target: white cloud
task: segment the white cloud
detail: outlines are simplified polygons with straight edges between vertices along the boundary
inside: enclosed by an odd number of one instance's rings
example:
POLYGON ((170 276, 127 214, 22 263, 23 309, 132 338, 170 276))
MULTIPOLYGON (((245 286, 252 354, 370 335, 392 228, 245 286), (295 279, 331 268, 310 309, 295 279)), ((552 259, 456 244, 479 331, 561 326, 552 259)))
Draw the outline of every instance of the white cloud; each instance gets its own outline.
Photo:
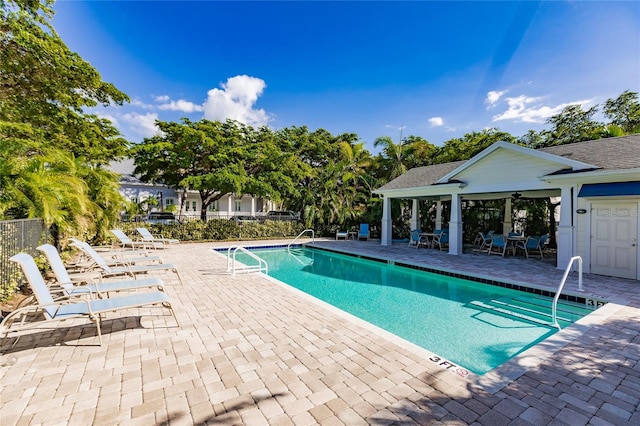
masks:
POLYGON ((192 102, 184 100, 165 102, 169 100, 167 96, 164 104, 159 105, 158 108, 161 110, 177 111, 187 113, 191 113, 197 111, 203 111, 204 107, 202 105, 198 105, 192 102))
POLYGON ((119 124, 118 120, 114 115, 102 112, 103 111, 95 111, 94 114, 100 118, 108 120, 112 123, 114 127, 119 128, 119 124))
POLYGON ((155 123, 159 116, 155 113, 140 114, 135 112, 123 114, 123 121, 129 124, 130 129, 136 133, 144 137, 151 137, 159 133, 159 130, 155 123))
POLYGON ((150 109, 154 108, 154 106, 149 104, 144 103, 144 102, 137 98, 135 98, 131 100, 130 105, 144 109, 150 109))
POLYGON ((554 106, 543 105, 538 102, 543 98, 537 97, 529 97, 522 95, 514 98, 506 98, 508 109, 501 114, 493 116, 493 121, 500 121, 505 120, 520 121, 530 123, 544 123, 550 117, 559 113, 568 106, 577 104, 583 107, 585 107, 591 104, 591 100, 583 100, 559 104, 554 106))
POLYGON ((205 119, 223 121, 227 119, 233 119, 248 125, 260 127, 269 123, 269 117, 263 109, 254 109, 254 105, 266 86, 265 82, 261 79, 244 75, 239 75, 228 79, 226 83, 221 84, 222 90, 218 89, 213 89, 209 90, 207 99, 204 104, 204 115, 205 119))
POLYGON ((502 91, 490 91, 488 92, 484 102, 488 105, 487 108, 489 109, 493 108, 500 99, 507 91, 508 90, 504 90, 502 91))
POLYGON ((158 102, 166 102, 170 100, 170 97, 167 95, 160 95, 153 98, 158 102))
POLYGON ((429 118, 428 121, 432 128, 433 127, 439 127, 444 125, 444 121, 442 117, 431 117, 433 118, 429 118))

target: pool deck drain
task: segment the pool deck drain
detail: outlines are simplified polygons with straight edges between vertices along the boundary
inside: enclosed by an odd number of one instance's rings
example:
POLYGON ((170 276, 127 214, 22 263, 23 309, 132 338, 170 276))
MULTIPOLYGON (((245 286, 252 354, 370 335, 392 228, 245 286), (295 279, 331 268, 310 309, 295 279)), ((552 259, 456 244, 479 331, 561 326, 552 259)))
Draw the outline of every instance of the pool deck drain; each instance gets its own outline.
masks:
MULTIPOLYGON (((226 258, 209 250, 216 244, 183 244, 158 252, 166 262, 177 264, 185 284, 163 275, 182 327, 166 327, 160 310, 132 310, 129 315, 109 314, 103 324, 104 347, 97 346, 94 327, 83 321, 68 322, 72 327, 38 331, 35 338, 25 337, 12 349, 10 339, 0 357, 0 424, 244 424, 248 425, 459 424, 495 425, 510 424, 640 424, 640 293, 637 281, 585 275, 585 296, 610 300, 609 304, 481 378, 463 378, 419 351, 344 316, 261 275, 232 276, 226 273, 226 258)), ((435 250, 409 248, 406 244, 383 248, 377 242, 317 241, 317 245, 386 259, 554 289, 563 273, 545 262, 470 254, 455 257, 435 250)), ((575 283, 568 282, 566 292, 576 292, 575 283)))

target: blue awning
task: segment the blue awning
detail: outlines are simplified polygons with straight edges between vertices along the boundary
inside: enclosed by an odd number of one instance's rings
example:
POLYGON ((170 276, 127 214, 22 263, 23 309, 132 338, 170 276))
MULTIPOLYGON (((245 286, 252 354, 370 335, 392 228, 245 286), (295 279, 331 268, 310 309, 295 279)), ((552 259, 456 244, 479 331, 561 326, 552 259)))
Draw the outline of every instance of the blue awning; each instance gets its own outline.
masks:
POLYGON ((640 181, 635 181, 631 182, 604 183, 596 184, 584 184, 581 188, 578 197, 588 197, 611 196, 640 195, 640 181))

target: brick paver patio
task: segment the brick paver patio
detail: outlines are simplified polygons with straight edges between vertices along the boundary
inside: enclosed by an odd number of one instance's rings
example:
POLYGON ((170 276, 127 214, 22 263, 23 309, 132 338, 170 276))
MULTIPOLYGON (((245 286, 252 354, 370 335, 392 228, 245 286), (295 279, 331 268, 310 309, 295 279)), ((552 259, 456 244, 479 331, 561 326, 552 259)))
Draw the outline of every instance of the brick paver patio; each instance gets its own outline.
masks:
MULTIPOLYGON (((185 425, 197 424, 292 425, 426 424, 527 425, 560 424, 577 425, 640 425, 640 299, 637 281, 585 275, 585 295, 609 299, 609 304, 481 378, 473 375, 463 378, 431 359, 432 354, 262 275, 228 275, 225 258, 209 249, 216 244, 182 244, 159 252, 165 261, 178 265, 185 284, 180 286, 172 273, 162 277, 176 307, 180 328, 159 307, 108 315, 103 324, 104 346, 98 346, 94 327, 88 321, 78 321, 23 337, 13 349, 11 338, 0 355, 0 425, 72 424, 185 425)), ((556 287, 563 272, 541 261, 472 254, 453 256, 434 250, 409 248, 406 244, 383 248, 377 242, 323 241, 316 245, 346 251, 545 288, 556 287)), ((570 280, 564 293, 577 294, 575 279, 570 280)))

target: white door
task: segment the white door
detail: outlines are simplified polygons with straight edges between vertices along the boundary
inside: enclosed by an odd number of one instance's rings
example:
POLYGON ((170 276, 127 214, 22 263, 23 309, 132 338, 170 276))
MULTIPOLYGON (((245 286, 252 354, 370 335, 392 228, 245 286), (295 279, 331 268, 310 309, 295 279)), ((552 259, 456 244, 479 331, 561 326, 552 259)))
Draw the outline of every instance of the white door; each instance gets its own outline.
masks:
POLYGON ((633 279, 637 279, 638 221, 638 205, 634 203, 594 203, 592 207, 591 224, 591 273, 633 279))

